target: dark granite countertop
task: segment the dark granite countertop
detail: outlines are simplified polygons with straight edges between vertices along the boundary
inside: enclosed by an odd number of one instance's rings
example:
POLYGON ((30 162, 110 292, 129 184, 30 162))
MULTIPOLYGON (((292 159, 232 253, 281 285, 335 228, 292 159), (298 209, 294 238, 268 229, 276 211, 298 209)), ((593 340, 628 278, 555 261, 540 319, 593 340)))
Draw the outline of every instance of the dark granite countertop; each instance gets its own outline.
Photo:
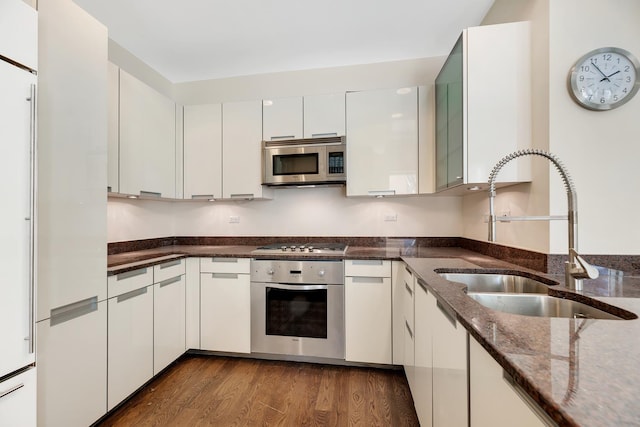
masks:
MULTIPOLYGON (((640 320, 606 320, 529 317, 498 312, 484 307, 465 295, 465 285, 449 282, 440 277, 436 271, 484 270, 509 271, 540 278, 548 283, 563 283, 563 277, 545 274, 464 249, 453 247, 379 247, 349 246, 344 259, 374 259, 403 260, 416 275, 423 280, 438 299, 452 311, 469 332, 537 403, 560 425, 581 426, 605 426, 640 425, 640 405, 635 404, 640 390, 640 370, 636 367, 640 356, 640 343, 636 338, 640 333, 640 320)), ((252 252, 257 246, 239 246, 175 245, 108 256, 108 274, 112 275, 182 257, 256 257, 252 252)), ((559 284, 550 288, 549 294, 579 300, 590 297, 605 310, 610 310, 607 304, 640 314, 640 278, 603 274, 598 280, 584 280, 584 288, 581 292, 569 291, 559 284)))

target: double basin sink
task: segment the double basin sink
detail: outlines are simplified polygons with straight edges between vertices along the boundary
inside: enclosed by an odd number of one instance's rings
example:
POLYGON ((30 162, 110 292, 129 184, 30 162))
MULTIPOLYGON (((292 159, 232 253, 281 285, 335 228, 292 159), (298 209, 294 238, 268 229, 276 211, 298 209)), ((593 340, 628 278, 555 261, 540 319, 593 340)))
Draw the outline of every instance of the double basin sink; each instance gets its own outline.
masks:
MULTIPOLYGON (((623 318, 592 306, 573 300, 560 298, 548 295, 549 285, 531 278, 510 274, 476 273, 440 273, 440 276, 449 281, 467 285, 467 295, 482 305, 493 310, 514 314, 539 317, 582 318, 617 320, 625 320, 623 318)), ((627 315, 625 318, 634 318, 627 315)))

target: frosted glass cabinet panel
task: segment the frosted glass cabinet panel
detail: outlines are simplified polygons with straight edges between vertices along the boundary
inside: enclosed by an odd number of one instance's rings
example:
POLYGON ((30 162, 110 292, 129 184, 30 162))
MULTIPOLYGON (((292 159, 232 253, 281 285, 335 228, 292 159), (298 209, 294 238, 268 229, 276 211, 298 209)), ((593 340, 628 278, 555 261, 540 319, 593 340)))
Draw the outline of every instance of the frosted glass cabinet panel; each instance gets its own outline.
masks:
POLYGON ((363 196, 416 194, 418 189, 417 175, 418 171, 418 91, 416 87, 409 88, 377 90, 346 93, 347 164, 347 196, 363 196))
POLYGON ((175 198, 175 124, 175 103, 169 98, 161 94, 123 70, 120 71, 120 193, 170 198, 175 198))
POLYGON ((341 136, 345 135, 345 93, 332 94, 307 96, 304 97, 304 138, 316 138, 337 136, 341 136))
POLYGON ((303 134, 303 110, 302 97, 292 97, 288 98, 267 99, 263 101, 263 139, 267 141, 272 141, 301 138, 303 134))
POLYGON ((222 197, 222 104, 206 104, 204 105, 192 105, 184 107, 184 199, 209 199, 222 197))

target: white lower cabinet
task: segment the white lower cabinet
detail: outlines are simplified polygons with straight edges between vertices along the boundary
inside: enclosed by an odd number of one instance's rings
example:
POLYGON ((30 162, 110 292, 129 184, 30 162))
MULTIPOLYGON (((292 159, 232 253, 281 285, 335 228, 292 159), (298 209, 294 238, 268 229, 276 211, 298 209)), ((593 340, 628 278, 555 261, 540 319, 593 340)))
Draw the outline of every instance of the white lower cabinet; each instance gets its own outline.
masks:
POLYGON ((24 372, 0 383, 0 426, 9 426, 32 427, 36 427, 36 369, 32 368, 24 372))
POLYGON ((183 354, 185 350, 185 278, 183 274, 154 284, 153 337, 153 374, 155 375, 183 354))
POLYGON ((390 261, 370 260, 346 260, 345 265, 345 355, 346 361, 386 364, 392 364, 392 334, 391 265, 390 261))
POLYGON ((250 275, 250 268, 249 259, 228 258, 202 258, 201 263, 200 288, 200 346, 202 350, 241 353, 250 353, 251 349, 250 275))
POLYGON ((108 409, 110 410, 136 390, 153 376, 153 352, 154 348, 153 317, 154 301, 152 284, 108 299, 109 318, 108 323, 108 409))
POLYGON ((451 427, 459 426, 464 427, 468 426, 467 357, 467 331, 444 306, 439 303, 433 295, 429 293, 426 299, 430 300, 429 306, 433 313, 432 320, 433 393, 433 426, 438 427, 442 426, 451 427))
POLYGON ((416 411, 421 427, 427 427, 432 425, 433 409, 433 349, 432 345, 433 309, 427 289, 420 279, 416 279, 414 290, 414 332, 413 347, 414 351, 413 380, 410 385, 416 411))
POLYGON ((89 426, 106 413, 107 391, 107 301, 90 300, 85 304, 81 302, 62 311, 57 316, 37 322, 38 364, 38 373, 37 377, 38 389, 37 401, 39 426, 89 426))
POLYGON ((200 258, 187 258, 185 261, 185 279, 186 283, 185 298, 185 328, 186 332, 185 341, 185 345, 186 349, 200 349, 200 258))
POLYGON ((551 421, 545 418, 549 417, 538 407, 513 386, 505 376, 503 369, 475 339, 470 337, 469 342, 470 365, 469 369, 470 405, 470 427, 477 427, 491 426, 496 427, 509 427, 513 426, 526 427, 553 425, 551 421))

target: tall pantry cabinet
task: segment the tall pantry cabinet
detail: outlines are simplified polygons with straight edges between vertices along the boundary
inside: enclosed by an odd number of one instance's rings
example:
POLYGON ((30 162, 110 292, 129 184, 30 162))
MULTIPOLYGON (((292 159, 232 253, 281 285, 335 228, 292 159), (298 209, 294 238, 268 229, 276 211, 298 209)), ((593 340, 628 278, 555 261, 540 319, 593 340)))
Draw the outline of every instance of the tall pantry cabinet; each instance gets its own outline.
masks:
POLYGON ((38 367, 38 423, 42 426, 89 426, 106 412, 106 335, 107 331, 105 266, 107 262, 106 220, 107 154, 107 29, 70 0, 39 1, 39 33, 38 148, 37 279, 37 344, 36 363, 38 367))

